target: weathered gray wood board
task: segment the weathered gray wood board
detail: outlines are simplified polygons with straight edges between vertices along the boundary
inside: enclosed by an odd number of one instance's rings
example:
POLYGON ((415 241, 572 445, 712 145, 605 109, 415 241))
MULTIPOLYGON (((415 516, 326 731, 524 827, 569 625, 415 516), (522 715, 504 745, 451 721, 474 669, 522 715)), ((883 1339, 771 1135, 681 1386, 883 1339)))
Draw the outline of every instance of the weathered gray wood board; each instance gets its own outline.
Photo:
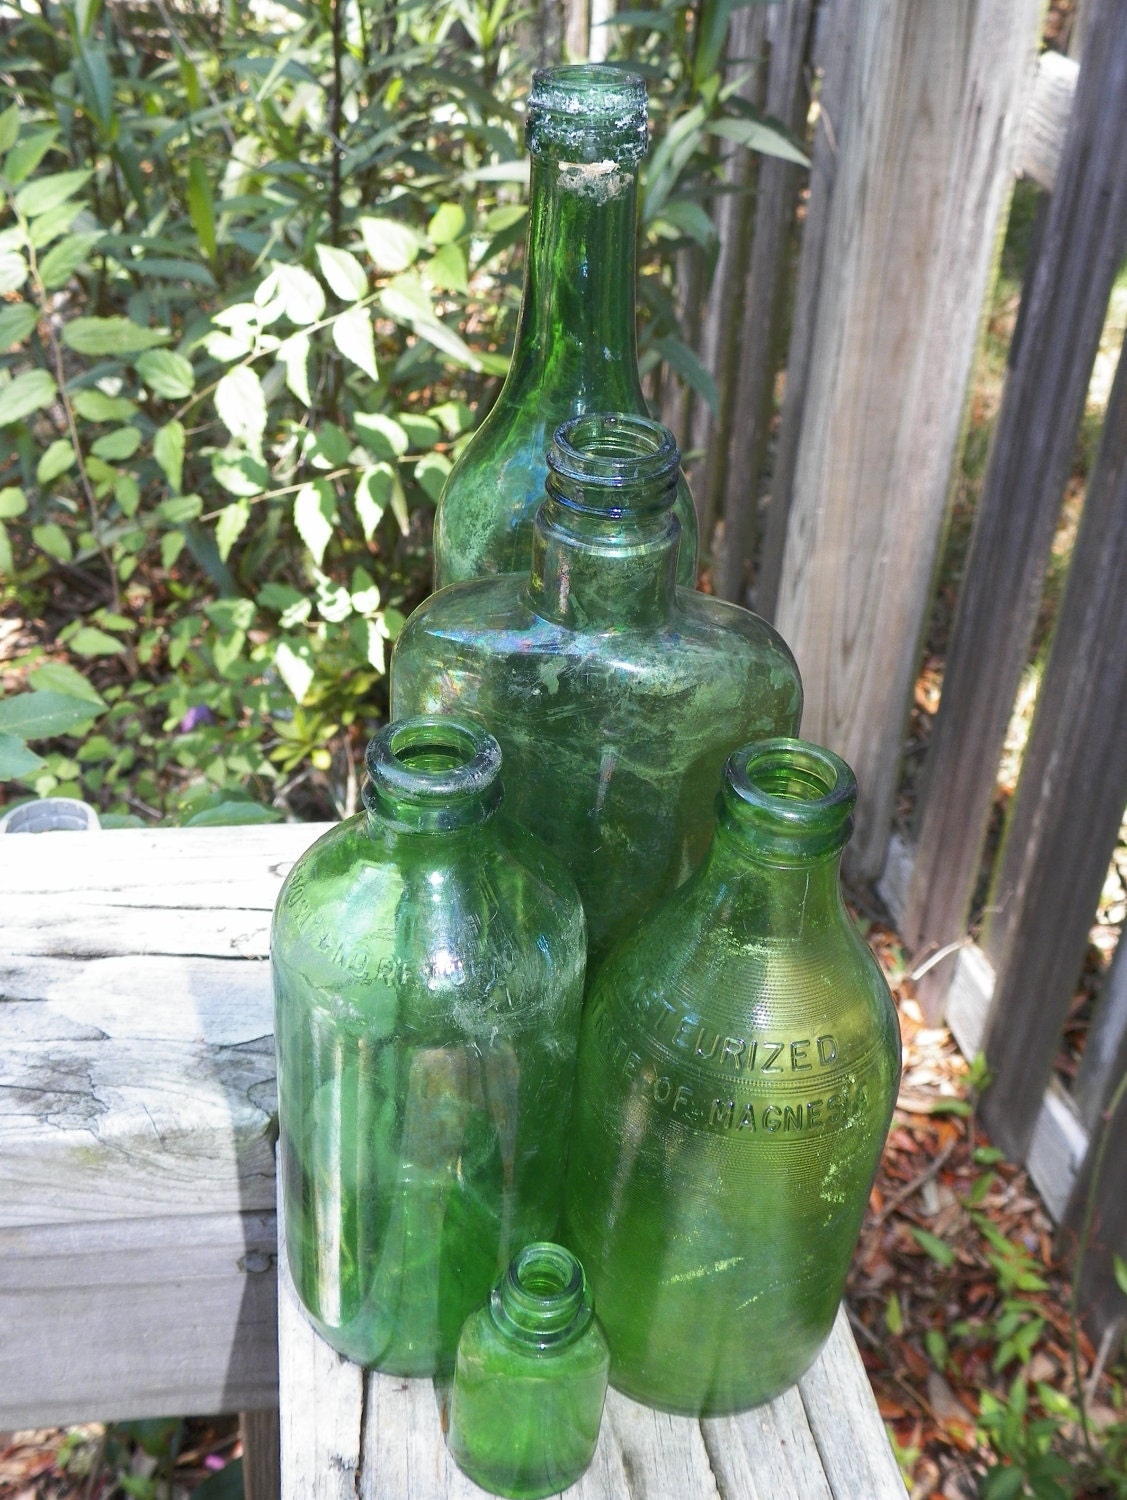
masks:
POLYGON ((228 1411, 270 1405, 276 1398, 273 1027, 267 958, 270 913, 284 872, 321 829, 295 825, 256 829, 168 830, 9 836, 0 843, 0 1429, 103 1418, 228 1411))
MULTIPOLYGON (((1127 799, 1127 528, 1127 360, 1121 357, 1107 412, 1102 444, 1090 479, 1049 658, 1043 678, 997 874, 983 944, 999 975, 984 1046, 994 1079, 982 1106, 993 1137, 1009 1155, 1023 1155, 1049 1078, 1068 1007, 1077 986, 1090 930, 1127 799)), ((1127 45, 1123 46, 1124 105, 1127 110, 1127 45)))
POLYGON ((1078 62, 1051 50, 1040 55, 1034 84, 1022 121, 1017 150, 1016 170, 1047 191, 1051 191, 1055 186, 1076 88, 1078 62))
POLYGON ((774 621, 795 652, 807 688, 803 734, 834 748, 854 766, 862 791, 850 861, 856 874, 875 877, 883 866, 920 639, 947 508, 950 481, 996 238, 1012 178, 1017 129, 1035 65, 1040 0, 956 0, 938 7, 902 0, 860 0, 845 107, 835 125, 838 157, 791 495, 780 497, 789 519, 774 621))
MULTIPOLYGON (((597 1451, 590 1469, 567 1494, 570 1500, 776 1500, 780 1494, 801 1494, 811 1500, 904 1500, 903 1483, 842 1308, 825 1349, 800 1385, 769 1405, 736 1417, 697 1421, 651 1410, 609 1391, 597 1451)), ((282 1500, 476 1500, 484 1493, 452 1463, 443 1437, 442 1394, 432 1382, 365 1373, 333 1352, 303 1317, 283 1256, 279 1271, 279 1337, 282 1500)))
MULTIPOLYGON (((1042 582, 1113 278, 1127 250, 1127 156, 1123 149, 1123 122, 1127 115, 1127 32, 1115 0, 1101 0, 1095 7, 1058 179, 1047 213, 1043 243, 1022 297, 1022 334, 1015 363, 1009 371, 979 507, 948 656, 938 716, 931 738, 919 816, 917 850, 903 936, 918 954, 963 937, 984 841, 1000 753, 1036 618, 1042 582)), ((922 996, 932 1017, 941 1006, 943 977, 938 971, 922 996)))

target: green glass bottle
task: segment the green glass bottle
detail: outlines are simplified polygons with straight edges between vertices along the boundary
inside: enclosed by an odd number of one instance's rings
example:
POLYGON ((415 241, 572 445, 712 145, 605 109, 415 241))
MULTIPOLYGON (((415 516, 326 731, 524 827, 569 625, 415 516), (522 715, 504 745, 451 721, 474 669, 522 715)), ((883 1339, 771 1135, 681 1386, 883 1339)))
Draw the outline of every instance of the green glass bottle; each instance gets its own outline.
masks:
POLYGON ((368 747, 365 810, 322 836, 297 862, 280 891, 272 931, 280 1131, 279 1158, 290 1268, 299 1297, 316 1327, 336 1349, 358 1362, 405 1376, 431 1374, 452 1362, 459 1328, 521 1243, 556 1233, 562 1198, 562 1170, 584 971, 584 924, 579 898, 564 868, 539 842, 497 812, 502 796, 499 746, 484 731, 446 719, 421 718, 390 725, 368 747))
POLYGON ((645 911, 682 881, 702 856, 711 830, 716 786, 729 749, 749 739, 796 731, 801 709, 801 685, 793 659, 778 634, 748 610, 675 585, 678 526, 672 511, 680 455, 669 431, 648 418, 596 414, 572 419, 558 430, 550 452, 547 495, 535 522, 531 572, 451 585, 416 609, 398 639, 390 671, 393 713, 449 711, 478 717, 502 742, 512 814, 555 849, 575 878, 587 913, 590 962, 645 911))
POLYGON ((741 748, 727 762, 714 841, 694 877, 641 922, 600 969, 589 990, 581 1036, 565 1210, 565 1240, 584 1261, 612 1352, 611 1384, 645 1403, 687 1414, 726 1414, 772 1399, 805 1373, 832 1327, 892 1113, 900 1070, 900 1034, 887 983, 841 901, 838 867, 851 827, 857 787, 850 769, 832 753, 797 740, 780 739, 741 748))
POLYGON ((470 1315, 459 1338, 450 1408, 449 1447, 460 1468, 481 1487, 511 1500, 533 1500, 563 1491, 584 1473, 596 1449, 611 1356, 593 1309, 580 1263, 562 1246, 545 1242, 524 1246, 494 1288, 486 1305, 470 1315))
MULTIPOLYGON (((534 75, 525 124, 533 171, 524 294, 512 365, 498 399, 454 466, 441 497, 435 527, 436 586, 490 574, 527 570, 531 556, 533 520, 543 494, 548 446, 556 426, 572 415, 599 410, 648 415, 636 359, 635 254, 639 165, 647 147, 646 86, 641 77, 609 65, 580 65, 540 70, 534 75)), ((697 526, 691 495, 680 477, 676 509, 683 530, 678 580, 692 588, 696 578, 697 526)))

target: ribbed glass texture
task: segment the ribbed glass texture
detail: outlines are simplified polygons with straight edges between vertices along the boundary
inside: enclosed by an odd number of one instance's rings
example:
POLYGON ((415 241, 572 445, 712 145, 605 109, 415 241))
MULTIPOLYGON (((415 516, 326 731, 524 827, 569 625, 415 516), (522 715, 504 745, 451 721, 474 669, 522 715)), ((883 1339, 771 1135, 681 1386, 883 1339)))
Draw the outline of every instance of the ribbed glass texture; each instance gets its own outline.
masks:
POLYGON ((834 1321, 894 1104, 901 1062, 898 1027, 887 984, 841 901, 837 866, 851 829, 856 786, 848 766, 829 752, 797 740, 782 739, 743 748, 727 764, 717 829, 702 867, 619 946, 594 977, 584 1012, 565 1214, 565 1241, 583 1260, 612 1350, 612 1384, 639 1400, 677 1412, 720 1415, 768 1401, 800 1378, 816 1356, 834 1321))
POLYGON ((526 1245, 493 1289, 488 1304, 469 1316, 459 1340, 450 1410, 449 1447, 460 1468, 481 1487, 514 1500, 533 1500, 565 1489, 581 1476, 595 1452, 607 1384, 609 1350, 591 1305, 581 1265, 568 1251, 553 1242, 526 1245))
POLYGON ((425 1375, 450 1366, 462 1320, 482 1299, 519 1244, 556 1233, 562 1198, 562 1169, 583 983, 585 940, 580 900, 566 871, 540 842, 501 815, 500 750, 480 728, 424 717, 390 725, 369 745, 365 812, 331 829, 302 856, 282 885, 272 929, 280 1128, 279 1155, 290 1267, 300 1299, 319 1331, 340 1353, 398 1375, 425 1375))
MULTIPOLYGON (((639 166, 647 145, 645 83, 639 76, 613 66, 585 64, 537 71, 528 102, 526 133, 532 162, 531 197, 523 302, 511 367, 498 399, 452 469, 440 501, 435 528, 436 586, 485 575, 528 570, 534 517, 542 497, 548 448, 555 428, 570 416, 595 410, 647 414, 636 353, 635 258, 639 166)), ((677 513, 683 530, 678 579, 691 588, 695 584, 697 527, 692 498, 683 477, 678 480, 677 513)))
POLYGON ((708 842, 718 781, 728 751, 749 739, 797 731, 802 691, 793 659, 778 634, 751 612, 675 585, 678 527, 672 508, 679 456, 670 432, 647 418, 595 414, 564 423, 553 442, 545 499, 536 520, 531 571, 444 588, 416 610, 399 636, 390 670, 393 713, 450 711, 479 718, 501 741, 512 813, 555 849, 576 879, 587 912, 591 960, 693 869, 708 842))

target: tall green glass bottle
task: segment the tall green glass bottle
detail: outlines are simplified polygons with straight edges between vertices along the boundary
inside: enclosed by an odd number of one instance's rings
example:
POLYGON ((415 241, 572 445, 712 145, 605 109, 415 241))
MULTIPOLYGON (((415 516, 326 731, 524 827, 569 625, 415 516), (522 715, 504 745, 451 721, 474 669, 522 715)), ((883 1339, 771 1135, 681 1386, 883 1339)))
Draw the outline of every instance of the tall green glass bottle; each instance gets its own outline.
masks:
MULTIPOLYGON (((530 217, 523 302, 512 364, 498 399, 452 470, 441 497, 435 526, 436 586, 490 574, 527 570, 531 555, 533 519, 542 497, 548 448, 555 428, 570 416, 594 410, 648 415, 636 354, 635 253, 639 165, 647 147, 646 86, 641 77, 609 65, 581 65, 541 70, 534 75, 525 129, 532 162, 530 217)), ((697 524, 690 491, 681 477, 676 507, 682 530, 679 581, 695 586, 697 524)))
POLYGON ((583 1018, 568 1174, 564 1240, 583 1260, 612 1351, 612 1384, 645 1403, 692 1415, 730 1413, 772 1399, 804 1374, 832 1327, 893 1109, 900 1070, 900 1037, 888 986, 843 905, 837 871, 850 832, 857 787, 848 766, 829 752, 797 740, 781 739, 741 748, 727 763, 716 833, 700 869, 625 938, 592 981, 583 1018))
POLYGON ((563 866, 536 839, 497 813, 502 796, 499 746, 484 731, 448 720, 421 718, 390 725, 369 745, 365 812, 331 829, 299 859, 281 889, 272 928, 280 1128, 279 1167, 285 1204, 289 1264, 300 1299, 318 1330, 340 1353, 398 1375, 427 1375, 451 1365, 460 1326, 522 1243, 555 1233, 562 1202, 562 1170, 584 971, 584 923, 578 895, 563 866))
POLYGON ((477 716, 502 743, 512 813, 559 854, 577 882, 587 915, 590 960, 687 875, 702 855, 711 831, 715 791, 728 750, 744 741, 797 730, 802 690, 793 658, 778 635, 752 612, 675 585, 679 525, 672 511, 680 456, 670 432, 649 418, 598 414, 571 419, 558 430, 550 451, 547 496, 536 518, 531 571, 451 585, 424 602, 411 616, 397 642, 390 671, 393 713, 446 712, 477 716))

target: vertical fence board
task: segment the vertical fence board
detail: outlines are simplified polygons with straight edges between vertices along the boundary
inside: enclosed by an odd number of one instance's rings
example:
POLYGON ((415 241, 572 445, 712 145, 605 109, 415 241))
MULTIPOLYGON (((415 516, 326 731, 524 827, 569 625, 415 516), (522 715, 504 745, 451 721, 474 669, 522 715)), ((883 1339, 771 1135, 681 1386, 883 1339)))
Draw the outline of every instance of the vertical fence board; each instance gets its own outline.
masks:
POLYGON ((1072 1091, 1073 1098, 1082 1120, 1090 1132, 1095 1130, 1098 1121, 1120 1079, 1127 1073, 1127 944, 1121 935, 1113 960, 1100 991, 1094 1017, 1087 1034, 1083 1053, 1072 1091))
POLYGON ((840 154, 775 621, 795 652, 807 688, 804 733, 837 749, 856 769, 862 794, 850 863, 855 875, 875 877, 883 864, 918 653, 946 511, 965 398, 998 228, 1010 183, 1018 119, 1034 70, 1040 0, 988 0, 922 7, 904 0, 863 0, 848 98, 839 135, 840 154))
MULTIPOLYGON (((1004 735, 1031 640, 1042 582, 1113 278, 1127 248, 1127 161, 1123 149, 1123 122, 1127 115, 1127 33, 1114 0, 1102 0, 1095 12, 1058 180, 1045 221, 1043 244, 1022 302, 1022 333, 1015 363, 1008 375, 948 654, 940 706, 929 749, 919 817, 919 833, 903 936, 917 954, 962 938, 980 861, 1004 735)), ((933 985, 920 995, 931 1018, 939 1012, 943 977, 937 967, 933 985)))
POLYGON ((1127 530, 1127 360, 1121 358, 1099 453, 1090 483, 1000 862, 983 945, 998 974, 984 1048, 995 1078, 982 1106, 995 1141, 1012 1156, 1023 1156, 1051 1074, 1054 1055, 1082 964, 1087 939, 1127 798, 1127 530))
MULTIPOLYGON (((724 526, 723 554, 716 576, 716 592, 724 598, 744 603, 747 574, 758 527, 758 486, 766 445, 780 332, 784 324, 782 297, 786 259, 801 173, 798 165, 768 156, 760 162, 750 259, 743 272, 745 286, 735 348, 736 357, 730 370, 729 418, 720 453, 724 526)), ((809 104, 804 79, 815 0, 790 0, 790 4, 769 8, 771 53, 766 104, 769 114, 800 134, 809 104)))

